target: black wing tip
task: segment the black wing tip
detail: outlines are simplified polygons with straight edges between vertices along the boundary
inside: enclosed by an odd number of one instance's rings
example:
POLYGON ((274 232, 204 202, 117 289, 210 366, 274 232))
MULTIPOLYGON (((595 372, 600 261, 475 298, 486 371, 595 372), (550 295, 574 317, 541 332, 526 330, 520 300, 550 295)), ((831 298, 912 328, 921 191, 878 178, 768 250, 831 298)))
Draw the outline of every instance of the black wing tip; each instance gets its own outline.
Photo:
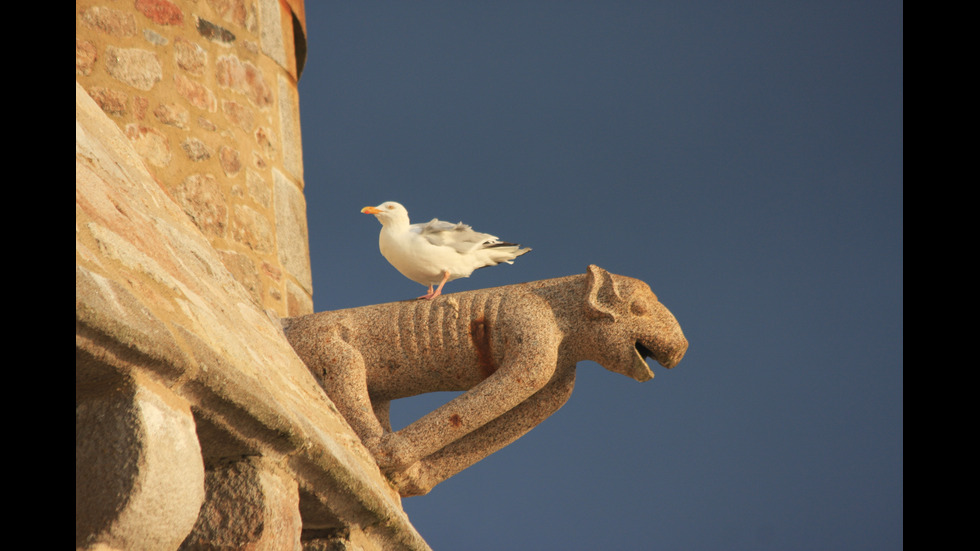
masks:
MULTIPOLYGON (((520 248, 521 246, 520 244, 508 242, 502 242, 498 241, 498 242, 487 243, 485 246, 486 248, 509 247, 513 247, 520 248)), ((526 252, 532 249, 528 248, 521 253, 526 252)))

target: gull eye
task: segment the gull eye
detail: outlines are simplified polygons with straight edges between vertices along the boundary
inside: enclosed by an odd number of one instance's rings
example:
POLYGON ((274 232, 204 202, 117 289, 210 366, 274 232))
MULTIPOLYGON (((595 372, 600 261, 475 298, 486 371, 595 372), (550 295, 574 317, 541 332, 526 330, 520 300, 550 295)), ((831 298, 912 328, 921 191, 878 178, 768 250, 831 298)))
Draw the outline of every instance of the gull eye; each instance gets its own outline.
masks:
POLYGON ((389 210, 393 210, 394 208, 394 206, 392 205, 388 205, 386 208, 389 210))

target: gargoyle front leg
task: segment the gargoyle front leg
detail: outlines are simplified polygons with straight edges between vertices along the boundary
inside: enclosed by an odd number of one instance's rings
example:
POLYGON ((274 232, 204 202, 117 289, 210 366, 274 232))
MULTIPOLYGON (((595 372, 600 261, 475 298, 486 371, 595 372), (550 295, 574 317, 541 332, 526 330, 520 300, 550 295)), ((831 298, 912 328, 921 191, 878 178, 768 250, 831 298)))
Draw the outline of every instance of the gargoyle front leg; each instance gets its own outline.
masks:
POLYGON ((390 400, 379 400, 371 399, 373 410, 376 418, 379 422, 386 433, 392 432, 392 429, 390 421, 390 400))
POLYGON ((372 404, 366 380, 364 358, 358 350, 335 333, 329 332, 324 335, 319 332, 309 330, 293 334, 292 345, 304 360, 323 389, 368 450, 381 462, 388 451, 384 444, 384 437, 391 432, 387 402, 372 404))
POLYGON ((497 371, 466 392, 402 429, 385 437, 391 447, 389 452, 397 460, 385 466, 388 472, 399 471, 451 444, 507 413, 546 386, 555 374, 558 358, 558 336, 550 332, 537 331, 515 334, 511 340, 512 348, 506 352, 504 361, 497 371))
POLYGON ((573 390, 575 377, 575 364, 571 363, 561 367, 546 386, 512 409, 478 429, 417 462, 405 470, 388 475, 403 497, 422 495, 427 493, 436 485, 515 441, 554 413, 567 402, 573 390))

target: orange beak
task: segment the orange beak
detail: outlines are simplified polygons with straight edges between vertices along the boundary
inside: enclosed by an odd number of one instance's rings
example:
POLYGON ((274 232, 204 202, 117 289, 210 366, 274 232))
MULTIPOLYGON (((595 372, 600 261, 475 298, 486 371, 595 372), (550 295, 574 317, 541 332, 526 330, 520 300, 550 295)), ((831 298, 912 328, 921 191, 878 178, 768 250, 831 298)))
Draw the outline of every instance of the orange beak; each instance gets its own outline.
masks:
POLYGON ((361 209, 361 213, 368 214, 377 214, 383 211, 381 211, 381 210, 376 207, 372 206, 368 206, 361 209))

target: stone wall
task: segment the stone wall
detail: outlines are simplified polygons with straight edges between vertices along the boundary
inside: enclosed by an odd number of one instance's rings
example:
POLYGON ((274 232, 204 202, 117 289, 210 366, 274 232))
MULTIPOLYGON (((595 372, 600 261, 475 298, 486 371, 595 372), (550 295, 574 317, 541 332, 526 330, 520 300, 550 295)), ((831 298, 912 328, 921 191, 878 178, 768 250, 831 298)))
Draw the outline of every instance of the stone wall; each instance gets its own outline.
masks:
POLYGON ((106 0, 76 2, 76 549, 164 550, 171 549, 402 549, 428 550, 401 507, 400 497, 284 337, 278 318, 312 311, 296 88, 304 50, 302 4, 297 0, 106 0))
POLYGON ((165 194, 123 132, 76 83, 76 548, 133 550, 200 549, 428 549, 401 509, 400 499, 360 441, 287 342, 275 314, 263 309, 223 264, 221 255, 175 201, 165 194))
POLYGON ((231 273, 259 303, 286 317, 312 312, 312 288, 308 252, 297 82, 306 54, 302 2, 267 0, 80 0, 76 2, 76 79, 109 117, 121 128, 159 184, 205 235, 231 273))

